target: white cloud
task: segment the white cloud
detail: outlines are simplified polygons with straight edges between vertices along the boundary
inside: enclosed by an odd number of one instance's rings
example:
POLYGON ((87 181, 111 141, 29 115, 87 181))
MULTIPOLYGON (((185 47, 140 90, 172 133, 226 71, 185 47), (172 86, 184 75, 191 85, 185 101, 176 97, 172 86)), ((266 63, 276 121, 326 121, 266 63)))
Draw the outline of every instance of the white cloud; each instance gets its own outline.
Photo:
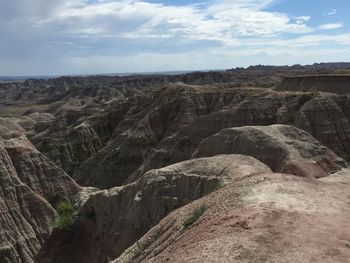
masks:
POLYGON ((319 26, 319 29, 322 30, 331 30, 338 29, 343 27, 343 24, 341 23, 330 23, 326 24, 323 24, 319 26))
POLYGON ((301 16, 297 17, 293 17, 293 20, 294 18, 296 24, 300 25, 305 23, 309 21, 311 18, 310 16, 301 16))
POLYGON ((268 0, 250 0, 226 1, 217 1, 213 4, 201 5, 173 6, 137 1, 120 0, 122 1, 100 1, 94 4, 75 1, 73 4, 69 3, 64 4, 56 14, 47 19, 36 19, 35 26, 59 27, 68 33, 85 34, 120 37, 149 38, 183 37, 188 39, 217 40, 225 43, 234 42, 236 37, 247 36, 264 36, 282 33, 305 33, 311 31, 305 24, 309 18, 304 16, 298 19, 294 19, 285 14, 281 13, 263 11, 260 9, 274 1, 268 0))
POLYGON ((271 54, 276 50, 287 47, 296 50, 303 47, 317 47, 329 42, 338 45, 350 44, 348 35, 315 35, 316 30, 328 30, 342 27, 340 23, 317 26, 313 28, 308 25, 311 17, 306 15, 292 16, 286 13, 268 11, 267 7, 275 4, 279 0, 211 0, 197 4, 179 6, 134 0, 39 0, 33 1, 21 0, 0 1, 0 59, 14 63, 11 67, 6 63, 0 64, 0 75, 9 70, 23 72, 26 67, 30 70, 37 70, 39 74, 48 74, 39 70, 54 72, 70 70, 74 73, 85 72, 92 72, 94 68, 108 72, 140 70, 144 71, 165 69, 172 70, 164 65, 168 59, 168 66, 178 69, 219 67, 220 62, 225 67, 238 56, 241 62, 248 60, 243 57, 252 54, 271 54), (221 52, 229 57, 217 59, 214 57, 221 52), (182 59, 174 64, 173 58, 182 59), (185 59, 188 55, 192 59, 185 59), (103 61, 107 62, 103 68, 103 61))
POLYGON ((331 11, 326 14, 329 16, 336 15, 337 14, 337 10, 335 9, 331 9, 331 11))

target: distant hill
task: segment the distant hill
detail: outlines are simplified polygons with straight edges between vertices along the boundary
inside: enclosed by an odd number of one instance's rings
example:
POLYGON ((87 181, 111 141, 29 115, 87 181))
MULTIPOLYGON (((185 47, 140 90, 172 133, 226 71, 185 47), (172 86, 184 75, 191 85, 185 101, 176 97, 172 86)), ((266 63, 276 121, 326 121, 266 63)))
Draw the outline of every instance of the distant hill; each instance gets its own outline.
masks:
POLYGON ((335 62, 333 63, 315 63, 311 65, 304 65, 296 64, 291 66, 285 65, 280 66, 266 65, 258 65, 250 66, 246 68, 242 68, 238 67, 230 70, 229 71, 249 70, 247 71, 256 70, 272 71, 287 70, 349 70, 350 68, 350 63, 348 62, 335 62))
MULTIPOLYGON (((238 67, 226 70, 226 72, 245 72, 247 71, 251 72, 255 71, 276 72, 274 73, 289 71, 318 71, 321 73, 332 71, 338 72, 339 73, 350 70, 350 62, 334 62, 332 63, 315 63, 311 65, 303 65, 297 64, 289 66, 290 65, 273 66, 275 65, 253 65, 245 68, 243 67, 238 67)), ((94 77, 103 76, 118 77, 143 76, 164 75, 162 76, 182 75, 196 73, 221 72, 225 72, 225 70, 221 69, 209 69, 207 70, 191 70, 175 71, 153 72, 141 72, 119 73, 112 73, 90 74, 78 74, 64 75, 64 77, 94 77)), ((57 75, 58 76, 0 76, 0 82, 8 82, 23 81, 29 79, 51 79, 61 77, 57 75)))
POLYGON ((8 82, 23 81, 29 79, 50 79, 59 77, 57 76, 0 76, 0 82, 8 82))

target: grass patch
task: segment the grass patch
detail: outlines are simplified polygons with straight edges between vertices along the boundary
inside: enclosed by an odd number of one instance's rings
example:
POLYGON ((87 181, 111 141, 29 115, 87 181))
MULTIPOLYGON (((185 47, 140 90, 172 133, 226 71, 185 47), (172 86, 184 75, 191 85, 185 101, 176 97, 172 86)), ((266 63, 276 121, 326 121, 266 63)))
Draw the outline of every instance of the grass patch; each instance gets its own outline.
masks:
POLYGON ((138 240, 135 244, 134 250, 132 251, 133 255, 133 258, 135 258, 139 256, 142 252, 142 248, 138 240))
POLYGON ((303 105, 309 101, 319 96, 321 94, 318 92, 307 92, 309 93, 300 94, 302 95, 298 96, 298 103, 299 105, 303 105))
POLYGON ((197 221, 203 214, 206 210, 207 209, 205 205, 201 205, 201 206, 196 208, 187 219, 184 220, 183 225, 184 228, 187 228, 197 221))
POLYGON ((71 203, 66 201, 60 201, 62 202, 58 203, 56 211, 57 211, 58 217, 56 221, 56 226, 60 229, 65 230, 69 230, 74 221, 75 209, 71 203))

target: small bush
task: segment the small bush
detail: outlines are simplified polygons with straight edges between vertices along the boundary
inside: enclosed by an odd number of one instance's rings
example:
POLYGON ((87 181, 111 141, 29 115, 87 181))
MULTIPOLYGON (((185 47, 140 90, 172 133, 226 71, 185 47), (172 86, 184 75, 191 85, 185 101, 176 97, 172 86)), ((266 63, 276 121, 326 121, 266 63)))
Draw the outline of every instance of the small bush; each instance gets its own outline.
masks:
POLYGON ((307 92, 309 93, 300 94, 302 95, 298 96, 297 102, 299 105, 303 105, 313 99, 320 95, 320 93, 318 92, 307 92))
POLYGON ((135 244, 135 246, 133 252, 134 256, 133 257, 135 258, 141 254, 142 252, 142 248, 138 240, 135 244))
POLYGON ((225 186, 224 183, 219 180, 214 180, 216 181, 212 181, 208 186, 208 194, 216 191, 224 187, 225 186))
POLYGON ((61 229, 66 230, 68 230, 71 226, 73 223, 74 219, 75 209, 71 203, 66 201, 62 201, 57 205, 57 209, 56 209, 58 216, 57 220, 56 221, 56 226, 61 229))
POLYGON ((203 214, 206 210, 206 206, 205 205, 201 205, 201 206, 196 208, 186 220, 184 220, 183 225, 186 229, 187 228, 197 221, 203 214))

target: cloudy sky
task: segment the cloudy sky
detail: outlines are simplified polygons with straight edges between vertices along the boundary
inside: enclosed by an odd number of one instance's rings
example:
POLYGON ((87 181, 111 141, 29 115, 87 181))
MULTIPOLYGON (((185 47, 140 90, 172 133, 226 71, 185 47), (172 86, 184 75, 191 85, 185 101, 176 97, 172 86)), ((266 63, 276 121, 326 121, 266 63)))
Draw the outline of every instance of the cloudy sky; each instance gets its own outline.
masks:
POLYGON ((200 1, 188 0, 60 0, 0 0, 0 75, 51 75, 132 72, 213 69, 221 69, 254 64, 304 64, 318 62, 341 61, 350 61, 350 1, 346 0, 206 0, 200 1))

